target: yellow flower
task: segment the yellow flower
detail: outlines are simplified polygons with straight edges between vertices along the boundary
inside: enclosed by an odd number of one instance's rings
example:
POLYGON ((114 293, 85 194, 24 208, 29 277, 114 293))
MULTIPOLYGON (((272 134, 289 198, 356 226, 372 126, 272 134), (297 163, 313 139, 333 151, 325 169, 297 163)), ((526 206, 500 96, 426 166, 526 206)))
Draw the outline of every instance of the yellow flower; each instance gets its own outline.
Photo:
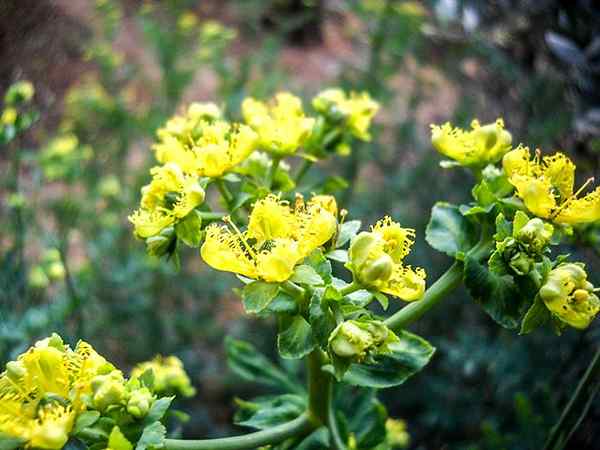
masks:
POLYGON ((407 426, 405 421, 398 419, 388 418, 385 425, 387 441, 392 448, 407 448, 410 443, 410 436, 407 430, 407 426))
POLYGON ((561 224, 572 225, 600 220, 600 187, 580 198, 578 196, 592 180, 588 180, 578 191, 574 193, 575 166, 567 156, 560 152, 542 158, 538 151, 532 160, 528 147, 520 147, 504 155, 503 166, 511 184, 516 188, 516 193, 523 201, 527 209, 537 216, 561 224))
POLYGON ((549 273, 546 281, 539 291, 540 296, 549 310, 560 320, 577 329, 586 329, 600 310, 600 301, 594 292, 594 287, 587 279, 587 275, 582 264, 566 263, 558 266, 549 273))
POLYGON ((187 11, 180 15, 178 19, 177 25, 180 30, 184 32, 188 32, 198 24, 198 19, 196 15, 190 11, 187 11))
POLYGON ((369 141, 371 137, 369 130, 372 119, 379 109, 379 104, 372 99, 367 92, 352 92, 348 95, 341 89, 336 88, 332 89, 328 89, 318 94, 312 101, 313 107, 319 112, 335 119, 339 118, 343 120, 349 128, 352 135, 361 140, 365 141, 369 141))
POLYGON ((385 217, 373 227, 371 232, 360 232, 352 241, 349 251, 349 267, 358 281, 364 285, 408 301, 418 300, 423 295, 425 288, 425 271, 420 268, 415 269, 403 265, 403 260, 407 256, 414 241, 415 233, 413 229, 403 228, 389 217, 385 217))
POLYGON ((477 120, 473 120, 471 124, 472 130, 468 131, 454 127, 449 123, 441 125, 431 125, 432 141, 433 146, 442 154, 456 161, 463 166, 482 166, 499 161, 505 153, 511 149, 512 137, 510 133, 504 129, 504 124, 501 118, 495 122, 481 126, 477 120))
POLYGON ((159 355, 150 361, 144 362, 139 364, 134 367, 131 373, 131 378, 138 378, 148 370, 152 370, 154 378, 153 391, 158 394, 167 395, 174 393, 179 394, 185 397, 190 397, 195 394, 195 390, 191 383, 190 379, 184 369, 183 364, 180 359, 174 356, 163 357, 159 355))
POLYGON ((219 177, 243 161, 255 150, 258 140, 256 133, 249 126, 237 124, 230 124, 221 120, 208 121, 203 119, 207 117, 207 111, 199 106, 194 110, 191 105, 188 116, 200 118, 191 129, 188 122, 172 119, 163 131, 159 130, 160 142, 154 145, 157 159, 162 163, 173 162, 177 163, 186 173, 209 177, 219 177))
POLYGON ((15 108, 9 107, 3 111, 1 118, 0 116, 0 122, 4 125, 13 125, 15 122, 17 118, 17 112, 15 108))
POLYGON ((293 208, 272 194, 256 203, 250 215, 248 229, 242 233, 230 222, 230 227, 215 225, 208 226, 205 241, 201 249, 201 256, 207 264, 216 269, 240 274, 253 279, 261 279, 268 282, 281 282, 286 280, 292 275, 295 265, 316 249, 332 238, 337 228, 337 220, 333 214, 314 201, 305 202, 299 198, 293 208))
POLYGON ((94 351, 90 345, 80 340, 74 351, 65 345, 60 337, 56 334, 37 343, 14 361, 7 363, 6 369, 0 376, 0 433, 24 440, 28 448, 61 449, 66 442, 76 415, 84 410, 83 396, 91 392, 91 379, 101 373, 108 373, 115 368, 94 351))
POLYGON ((297 97, 285 91, 276 95, 274 101, 270 104, 258 101, 253 98, 246 98, 242 104, 242 113, 245 121, 259 134, 259 145, 262 149, 278 155, 284 155, 293 154, 305 141, 310 134, 314 123, 314 119, 305 117, 301 100, 297 97))
POLYGON ((204 201, 205 193, 195 176, 185 174, 177 164, 171 162, 151 169, 153 179, 150 184, 142 188, 141 208, 128 217, 135 227, 135 234, 143 239, 159 234, 162 230, 188 215, 193 209, 204 201))

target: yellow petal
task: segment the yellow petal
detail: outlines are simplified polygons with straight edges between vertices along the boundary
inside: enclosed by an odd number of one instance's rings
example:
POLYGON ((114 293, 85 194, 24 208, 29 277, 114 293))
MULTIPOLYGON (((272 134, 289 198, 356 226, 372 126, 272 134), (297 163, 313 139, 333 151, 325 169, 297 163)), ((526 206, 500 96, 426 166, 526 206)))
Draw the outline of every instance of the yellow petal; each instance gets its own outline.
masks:
POLYGON ((425 290, 425 271, 419 268, 414 271, 410 266, 404 267, 397 264, 392 275, 386 284, 379 289, 383 292, 398 297, 406 301, 412 301, 420 299, 423 295, 425 290))
POLYGON ((515 175, 510 178, 510 182, 515 186, 518 195, 523 201, 528 210, 537 216, 543 218, 550 218, 552 212, 556 206, 556 200, 553 194, 553 187, 547 179, 543 178, 538 178, 522 175, 515 175))
POLYGON ((212 225, 206 229, 206 237, 201 249, 201 257, 207 264, 217 270, 237 273, 252 278, 257 278, 257 272, 254 264, 243 244, 238 236, 234 235, 224 226, 212 225))
POLYGON ((257 240, 259 246, 266 241, 278 238, 288 238, 294 235, 295 229, 295 223, 293 215, 288 203, 282 201, 276 196, 272 194, 256 202, 250 215, 248 226, 248 237, 257 240))
POLYGON ((551 156, 545 156, 543 159, 544 166, 543 171, 544 177, 547 177, 552 185, 557 188, 561 195, 561 199, 564 201, 573 195, 573 190, 575 175, 575 166, 571 160, 566 155, 558 152, 551 156))
POLYGON ((568 224, 572 225, 580 223, 588 223, 598 221, 600 220, 600 186, 592 192, 581 198, 570 200, 567 206, 563 208, 554 220, 558 223, 568 224))
POLYGON ((257 267, 260 278, 268 282, 282 282, 288 279, 292 275, 295 266, 303 257, 299 250, 297 242, 287 239, 278 239, 271 242, 269 249, 261 252, 257 257, 257 267))
POLYGON ((127 218, 134 226, 134 233, 141 238, 146 238, 154 236, 160 233, 165 228, 171 225, 176 220, 172 215, 168 214, 161 210, 150 211, 143 209, 139 209, 127 218))

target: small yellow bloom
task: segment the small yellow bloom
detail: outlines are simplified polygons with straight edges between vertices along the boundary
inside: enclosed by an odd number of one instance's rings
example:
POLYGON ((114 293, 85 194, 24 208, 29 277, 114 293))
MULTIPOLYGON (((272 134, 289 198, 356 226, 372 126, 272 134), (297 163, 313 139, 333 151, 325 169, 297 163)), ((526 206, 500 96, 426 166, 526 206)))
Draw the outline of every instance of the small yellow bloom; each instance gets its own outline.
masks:
POLYGON ((162 166, 154 167, 151 171, 153 178, 152 182, 142 188, 141 207, 128 217, 135 227, 135 234, 142 238, 146 238, 156 235, 165 228, 183 218, 204 201, 205 193, 195 176, 185 174, 177 164, 171 162, 162 166))
POLYGON ((135 366, 131 373, 131 378, 138 378, 148 370, 152 370, 154 378, 153 389, 154 392, 161 395, 179 394, 185 397, 190 397, 194 395, 195 391, 180 359, 174 356, 163 357, 159 355, 150 361, 141 363, 135 366))
POLYGON ((511 149, 512 137, 510 133, 504 129, 504 124, 501 118, 495 122, 481 126, 477 120, 472 121, 471 126, 472 130, 468 131, 452 126, 448 122, 442 125, 431 125, 432 141, 433 146, 442 154, 456 161, 463 166, 482 166, 499 161, 505 153, 511 149))
POLYGON ((293 154, 305 141, 310 134, 314 123, 314 119, 305 117, 301 100, 297 97, 287 92, 283 92, 276 95, 274 100, 270 105, 252 98, 246 98, 242 104, 242 113, 245 121, 259 134, 259 146, 264 150, 279 155, 293 154))
POLYGON ((335 234, 337 227, 336 217, 317 202, 298 199, 294 208, 274 195, 270 195, 256 203, 250 215, 248 229, 242 233, 231 223, 231 228, 214 224, 208 227, 205 241, 201 249, 201 255, 205 262, 215 269, 241 274, 250 278, 259 279, 269 282, 281 282, 287 280, 292 274, 295 266, 314 250, 327 242, 335 234))
POLYGON ((154 145, 157 159, 162 163, 175 162, 187 173, 208 177, 219 177, 242 162, 255 150, 258 140, 257 134, 247 125, 233 124, 220 120, 205 121, 210 110, 197 104, 195 109, 193 104, 188 111, 188 117, 194 118, 187 121, 171 119, 164 130, 159 130, 160 142, 154 145), (197 124, 192 129, 189 125, 190 121, 197 124))
POLYGON ((425 272, 422 268, 413 269, 412 267, 403 265, 403 260, 407 256, 414 241, 415 233, 413 229, 403 228, 389 217, 385 217, 372 227, 372 231, 359 233, 352 241, 349 251, 350 262, 349 267, 353 272, 358 281, 364 285, 377 289, 382 292, 395 296, 407 301, 417 300, 422 297, 425 289, 425 272))
POLYGON ((582 264, 566 263, 560 265, 551 271, 539 292, 541 298, 549 310, 560 320, 577 329, 586 329, 600 310, 600 299, 595 295, 593 285, 587 281, 587 275, 582 264))
POLYGON ((407 448, 410 443, 410 436, 407 430, 407 426, 405 421, 403 420, 388 418, 385 425, 387 441, 392 448, 407 448))
POLYGON ((27 448, 60 449, 65 445, 77 414, 85 409, 82 396, 92 393, 91 380, 100 373, 108 373, 115 368, 94 351, 90 345, 80 340, 75 350, 64 344, 61 338, 56 334, 38 342, 26 352, 13 361, 6 364, 6 369, 0 376, 0 433, 24 440, 27 448))
POLYGON ((371 137, 369 130, 370 125, 373 118, 379 109, 379 104, 372 99, 367 92, 352 92, 348 95, 341 89, 334 88, 328 89, 318 94, 312 101, 313 107, 319 112, 335 119, 342 119, 349 128, 352 135, 361 140, 365 141, 369 141, 371 137))
POLYGON ((528 147, 520 147, 506 154, 503 159, 503 166, 511 184, 516 188, 516 193, 523 201, 527 209, 538 217, 551 220, 556 223, 571 225, 593 222, 600 220, 600 187, 583 197, 577 198, 580 192, 588 185, 591 179, 574 194, 575 165, 567 156, 560 152, 542 158, 538 151, 532 160, 528 147))
POLYGON ((4 125, 13 125, 15 122, 17 118, 17 112, 15 108, 9 107, 3 111, 1 118, 0 116, 0 122, 4 125))
POLYGON ((190 11, 185 11, 178 19, 177 25, 180 30, 184 32, 187 32, 196 27, 198 23, 198 19, 196 15, 190 11))

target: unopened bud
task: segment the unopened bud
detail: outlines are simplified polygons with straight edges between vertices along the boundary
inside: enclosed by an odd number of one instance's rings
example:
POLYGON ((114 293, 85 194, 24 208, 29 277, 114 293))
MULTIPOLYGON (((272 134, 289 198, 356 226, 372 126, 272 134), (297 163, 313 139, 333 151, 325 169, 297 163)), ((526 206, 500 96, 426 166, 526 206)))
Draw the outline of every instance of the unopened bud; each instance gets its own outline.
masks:
POLYGON ((154 401, 154 397, 148 388, 144 388, 137 389, 130 393, 130 396, 127 405, 127 411, 133 416, 139 419, 147 415, 154 401))
POLYGON ((91 385, 93 393, 93 403, 95 408, 101 411, 106 410, 109 406, 122 404, 126 396, 125 382, 121 372, 115 370, 106 375, 99 375, 93 378, 91 382, 91 385))

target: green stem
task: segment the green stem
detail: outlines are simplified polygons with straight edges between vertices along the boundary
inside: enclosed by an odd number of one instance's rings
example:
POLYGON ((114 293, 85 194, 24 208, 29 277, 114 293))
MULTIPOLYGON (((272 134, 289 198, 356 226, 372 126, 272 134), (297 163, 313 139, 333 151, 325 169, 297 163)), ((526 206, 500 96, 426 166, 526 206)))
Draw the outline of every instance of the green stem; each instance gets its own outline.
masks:
POLYGON ((443 299, 452 291, 459 286, 462 280, 463 269, 462 264, 456 260, 445 273, 434 283, 427 289, 424 295, 421 299, 409 304, 385 320, 385 324, 392 330, 400 330, 418 319, 443 299))
POLYGON ((233 197, 222 178, 219 178, 215 180, 215 181, 220 193, 225 201, 227 208, 230 209, 232 205, 231 204, 233 197))
POLYGON ((207 220, 218 220, 228 215, 227 213, 223 212, 213 212, 199 211, 198 213, 201 218, 207 220))
POLYGON ((300 300, 304 298, 306 293, 305 289, 293 282, 288 280, 286 280, 286 281, 282 283, 281 287, 287 292, 295 298, 300 300))
POLYGON ((328 409, 327 425, 331 435, 334 450, 346 450, 346 446, 343 439, 342 439, 340 431, 338 427, 337 420, 335 416, 334 400, 333 391, 333 384, 330 384, 329 402, 328 409))
POLYGON ((320 349, 316 349, 311 353, 307 357, 308 379, 309 401, 309 417, 315 427, 327 424, 328 420, 328 413, 331 391, 331 376, 322 371, 322 366, 326 357, 320 349))
POLYGON ((592 360, 579 384, 564 410, 558 422, 552 429, 549 437, 544 447, 544 450, 561 450, 565 448, 570 439, 585 417, 595 397, 600 391, 600 348, 598 348, 592 360))
POLYGON ((308 414, 304 414, 289 422, 264 430, 244 435, 226 438, 199 440, 166 439, 164 443, 165 450, 233 450, 254 449, 262 446, 278 444, 289 438, 302 435, 311 431, 314 427, 311 422, 308 414))
POLYGON ((267 185, 266 187, 270 190, 272 186, 276 172, 278 168, 282 158, 279 156, 274 156, 272 160, 272 163, 269 169, 267 180, 267 185))
POLYGON ((340 290, 340 292, 343 296, 348 295, 354 292, 363 288, 363 286, 359 283, 355 281, 352 282, 352 283, 346 286, 340 290))
POLYGON ((314 163, 313 161, 306 159, 304 159, 295 177, 295 182, 298 186, 306 174, 310 169, 314 163))
MULTIPOLYGON (((463 264, 459 261, 455 261, 446 272, 427 289, 423 297, 419 300, 409 304, 385 320, 385 324, 392 330, 398 330, 404 328, 421 317, 428 311, 443 300, 447 295, 461 284, 463 273, 463 264)), ((489 239, 487 229, 484 229, 479 243, 469 251, 468 256, 479 260, 487 257, 491 250, 492 243, 489 239)))

